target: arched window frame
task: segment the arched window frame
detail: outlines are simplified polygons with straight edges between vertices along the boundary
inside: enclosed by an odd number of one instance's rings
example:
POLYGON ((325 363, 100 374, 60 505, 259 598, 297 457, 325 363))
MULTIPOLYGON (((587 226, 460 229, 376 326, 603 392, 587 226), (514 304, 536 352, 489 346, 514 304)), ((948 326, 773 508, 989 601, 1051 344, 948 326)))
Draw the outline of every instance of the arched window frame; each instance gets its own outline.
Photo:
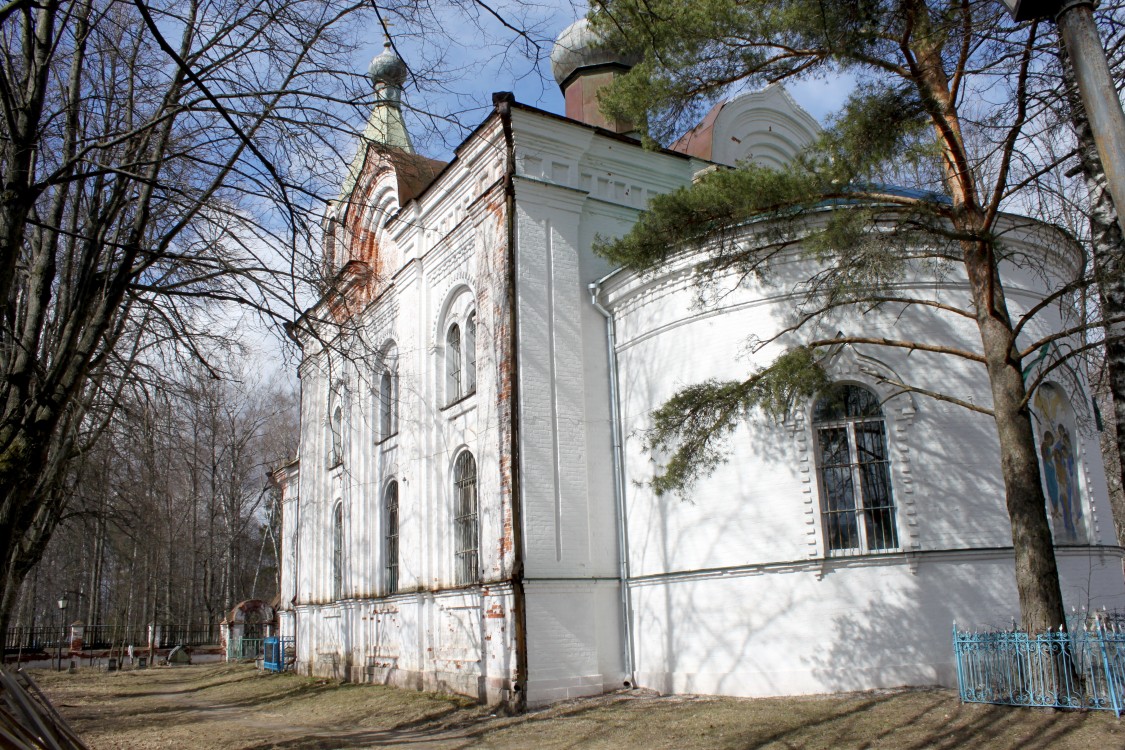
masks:
POLYGON ((393 346, 387 348, 383 356, 383 368, 379 381, 377 392, 378 416, 378 429, 376 442, 382 442, 397 434, 399 430, 400 399, 399 378, 397 359, 393 346))
POLYGON ((455 585, 467 585, 479 582, 480 578, 479 531, 479 500, 477 467, 475 459, 470 451, 464 449, 455 458, 453 470, 453 520, 455 585))
POLYGON ((465 362, 464 371, 465 391, 466 395, 475 393, 477 384, 477 354, 476 350, 477 328, 477 315, 475 310, 469 313, 466 319, 464 334, 464 356, 465 362))
POLYGON ((479 322, 475 295, 466 283, 457 282, 448 294, 434 333, 434 345, 438 355, 436 371, 436 386, 442 408, 454 405, 474 395, 478 384, 477 340, 479 331, 479 322))
POLYGON ((399 486, 397 480, 392 480, 386 486, 383 493, 383 511, 384 531, 383 535, 384 569, 383 582, 385 595, 397 594, 399 588, 400 557, 399 552, 399 486))
POLYGON ((810 412, 820 498, 821 527, 824 541, 824 553, 829 556, 842 556, 893 552, 901 549, 901 537, 893 487, 887 421, 877 395, 868 387, 858 383, 838 382, 817 396, 810 412), (842 399, 833 404, 831 398, 842 399))
POLYGON ((328 443, 327 462, 330 469, 343 464, 345 447, 345 422, 346 418, 345 391, 340 384, 331 389, 329 396, 327 421, 328 425, 328 443))
POLYGON ((446 405, 452 404, 462 399, 464 395, 463 389, 462 346, 460 326, 456 322, 447 327, 445 342, 446 405))
POLYGON ((338 501, 334 507, 332 525, 331 574, 332 600, 339 600, 343 598, 344 584, 344 552, 343 511, 342 501, 338 501))

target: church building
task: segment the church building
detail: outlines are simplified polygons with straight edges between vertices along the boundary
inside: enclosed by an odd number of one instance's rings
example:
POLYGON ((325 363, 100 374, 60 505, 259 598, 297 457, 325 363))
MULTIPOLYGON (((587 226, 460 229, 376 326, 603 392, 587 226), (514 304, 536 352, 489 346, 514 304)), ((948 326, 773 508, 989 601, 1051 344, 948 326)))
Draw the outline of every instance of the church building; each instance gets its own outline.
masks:
MULTIPOLYGON (((747 161, 781 167, 818 135, 817 123, 778 85, 721 103, 669 150, 644 150, 626 123, 607 120, 596 107, 596 92, 629 64, 597 48, 584 20, 564 30, 551 57, 565 100, 564 117, 495 94, 493 110, 443 164, 415 153, 400 110, 406 65, 387 47, 368 72, 379 99, 325 222, 324 255, 333 287, 293 328, 302 345, 300 459, 276 473, 283 495, 281 631, 295 638, 297 671, 531 705, 631 686, 661 691, 756 696, 954 683, 951 627, 958 624, 1005 624, 1019 612, 995 425, 988 415, 921 394, 933 390, 985 408, 992 401, 983 365, 926 352, 842 344, 827 361, 834 386, 779 423, 749 418, 728 437, 729 459, 682 497, 655 494, 648 483, 658 466, 641 445, 653 411, 681 388, 713 378, 738 380, 808 334, 798 330, 755 352, 747 338, 767 339, 791 323, 800 283, 815 272, 815 260, 797 252, 766 279, 717 276, 701 295, 696 269, 705 250, 680 253, 659 273, 640 275, 613 267, 590 250, 596 238, 624 235, 655 195, 675 190, 705 171, 747 161)), ((1087 387, 1079 371, 1060 366, 1037 391, 1033 403, 1067 609, 1125 606, 1125 586, 1087 387)), ((1015 215, 1001 218, 1005 246, 1034 264, 1005 262, 1002 271, 1014 315, 1027 311, 1082 270, 1082 250, 1055 228, 1015 215)), ((852 336, 920 338, 974 351, 981 346, 975 323, 934 306, 896 306, 843 316, 832 325, 852 336)), ((900 282, 905 295, 970 305, 963 269, 916 268, 900 282)), ((1026 333, 1030 340, 1068 326, 1066 306, 1051 303, 1035 315, 1026 333)))

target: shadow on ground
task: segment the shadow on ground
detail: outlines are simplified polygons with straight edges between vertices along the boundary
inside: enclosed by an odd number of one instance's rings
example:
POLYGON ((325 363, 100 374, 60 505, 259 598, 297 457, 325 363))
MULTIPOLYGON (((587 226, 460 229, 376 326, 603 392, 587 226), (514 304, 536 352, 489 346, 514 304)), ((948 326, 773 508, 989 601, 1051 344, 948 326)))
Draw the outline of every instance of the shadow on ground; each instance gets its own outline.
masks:
POLYGON ((384 687, 348 685, 290 675, 263 675, 246 666, 206 666, 127 674, 42 675, 42 686, 92 748, 135 750, 174 747, 189 750, 224 748, 303 750, 364 747, 499 748, 550 750, 569 748, 705 748, 709 750, 878 748, 951 750, 966 747, 1002 750, 1080 750, 1125 747, 1125 726, 1110 713, 1019 709, 981 705, 960 705, 954 692, 940 689, 893 690, 820 697, 746 699, 664 696, 635 691, 578 700, 513 717, 463 700, 384 687))

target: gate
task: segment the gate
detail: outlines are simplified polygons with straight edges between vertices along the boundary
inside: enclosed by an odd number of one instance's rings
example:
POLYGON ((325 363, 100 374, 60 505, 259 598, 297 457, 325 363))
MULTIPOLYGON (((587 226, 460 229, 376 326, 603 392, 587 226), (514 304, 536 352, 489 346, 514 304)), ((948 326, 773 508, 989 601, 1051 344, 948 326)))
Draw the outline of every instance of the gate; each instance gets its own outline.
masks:
POLYGON ((267 637, 262 641, 263 653, 263 668, 269 671, 281 672, 292 667, 295 660, 295 639, 291 637, 267 637))

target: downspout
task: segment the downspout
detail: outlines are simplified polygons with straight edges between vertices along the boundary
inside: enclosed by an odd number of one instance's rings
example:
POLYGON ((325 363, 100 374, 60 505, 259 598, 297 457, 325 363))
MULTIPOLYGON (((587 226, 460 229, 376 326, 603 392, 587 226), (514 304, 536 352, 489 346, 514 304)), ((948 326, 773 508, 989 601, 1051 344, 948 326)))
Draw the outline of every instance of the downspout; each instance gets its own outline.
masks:
POLYGON ((588 285, 592 305, 606 320, 607 364, 609 375, 610 416, 616 519, 619 554, 620 602, 623 627, 623 653, 627 687, 635 687, 634 662, 634 639, 632 626, 628 536, 626 519, 623 450, 621 435, 618 374, 614 317, 599 301, 602 279, 588 285))
MULTIPOLYGON (((293 660, 292 665, 295 672, 298 659, 299 636, 298 638, 299 620, 296 605, 299 597, 300 577, 300 524, 302 491, 300 491, 301 475, 301 452, 298 442, 297 459, 298 463, 297 476, 297 496, 294 504, 294 535, 293 596, 289 603, 289 609, 292 613, 293 633, 293 660)), ((300 366, 297 372, 301 390, 298 396, 298 429, 301 430, 301 422, 303 402, 303 379, 300 374, 300 366)), ((299 338, 296 334, 296 325, 288 322, 285 327, 285 331, 289 338, 296 343, 303 353, 303 347, 299 338)), ((279 647, 284 660, 284 650, 279 641, 279 647)), ((284 505, 282 508, 283 528, 284 533, 284 505)), ((310 673, 312 669, 312 662, 310 658, 310 673)))
POLYGON ((515 712, 526 711, 527 701, 526 689, 528 676, 525 582, 525 564, 520 477, 519 430, 518 351, 516 219, 514 182, 515 160, 514 141, 512 129, 511 106, 515 96, 510 92, 493 93, 493 102, 500 119, 504 136, 506 161, 504 183, 507 242, 507 283, 506 296, 509 312, 508 370, 510 417, 510 444, 511 502, 513 564, 511 578, 513 594, 513 619, 516 654, 514 697, 509 703, 515 712))
MULTIPOLYGON (((300 469, 298 464, 298 492, 294 507, 294 546, 293 585, 293 596, 289 604, 289 608, 292 613, 293 633, 293 666, 295 670, 298 657, 298 648, 299 640, 298 636, 299 618, 296 609, 297 600, 299 596, 300 579, 299 575, 300 565, 300 536, 301 494, 299 489, 300 477, 300 469)), ((312 663, 310 658, 310 675, 312 663)), ((282 658, 285 653, 282 649, 282 658)))

